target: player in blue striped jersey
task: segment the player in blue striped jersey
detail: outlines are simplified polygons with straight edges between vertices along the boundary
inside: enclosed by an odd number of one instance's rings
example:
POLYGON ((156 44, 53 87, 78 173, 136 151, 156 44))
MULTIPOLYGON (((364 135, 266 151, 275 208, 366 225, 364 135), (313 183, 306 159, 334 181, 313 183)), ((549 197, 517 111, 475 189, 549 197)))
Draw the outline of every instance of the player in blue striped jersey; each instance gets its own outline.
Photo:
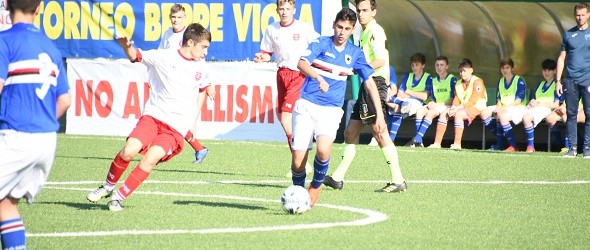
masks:
POLYGON ((65 113, 71 102, 68 83, 61 55, 52 41, 33 25, 34 18, 39 12, 40 0, 10 0, 8 4, 13 26, 9 29, 0 33, 0 229, 2 249, 26 249, 25 227, 17 206, 22 197, 31 204, 46 181, 53 164, 59 126, 58 118, 65 113))
POLYGON ((298 64, 298 69, 306 76, 300 98, 295 104, 293 111, 293 133, 292 180, 294 185, 304 186, 306 176, 305 165, 315 136, 317 151, 314 161, 314 175, 308 190, 312 207, 317 202, 321 186, 327 172, 330 159, 330 151, 343 114, 342 108, 346 87, 346 77, 354 72, 359 74, 372 99, 377 112, 376 125, 371 128, 377 133, 385 132, 386 126, 377 88, 372 76, 374 72, 373 68, 368 64, 361 49, 348 41, 353 31, 357 20, 356 13, 348 8, 343 8, 337 15, 333 25, 334 35, 330 37, 321 37, 309 45, 298 64))

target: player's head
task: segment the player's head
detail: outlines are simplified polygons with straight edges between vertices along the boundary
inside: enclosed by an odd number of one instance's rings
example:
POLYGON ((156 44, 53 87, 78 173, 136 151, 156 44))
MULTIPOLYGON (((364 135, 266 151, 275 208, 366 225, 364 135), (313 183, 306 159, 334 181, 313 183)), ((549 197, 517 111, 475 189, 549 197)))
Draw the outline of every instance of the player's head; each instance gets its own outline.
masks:
POLYGON ((586 24, 589 17, 589 5, 586 3, 579 3, 574 6, 574 16, 576 20, 578 28, 579 27, 583 26, 586 24))
POLYGON ((196 23, 192 23, 186 27, 186 29, 183 35, 183 47, 189 47, 191 54, 195 60, 200 60, 204 59, 208 52, 208 50, 211 40, 211 33, 205 28, 200 24, 196 23))
POLYGON ((184 27, 184 22, 186 18, 185 8, 180 4, 176 4, 171 7, 169 17, 174 31, 177 32, 181 31, 185 26, 184 27))
POLYGON ((448 58, 442 54, 435 59, 435 69, 438 75, 441 76, 446 75, 448 68, 448 58))
POLYGON ((295 0, 277 0, 276 4, 277 6, 277 12, 279 15, 281 24, 286 25, 290 24, 294 19, 294 15, 296 10, 295 7, 295 0))
POLYGON ((424 54, 419 52, 418 53, 414 53, 410 58, 411 68, 412 72, 417 75, 421 75, 423 73, 426 62, 426 58, 424 54))
POLYGON ((33 16, 39 13, 39 9, 41 0, 9 0, 8 2, 7 0, 8 9, 10 13, 11 19, 14 20, 14 14, 18 14, 33 15, 33 16))
POLYGON ((473 74, 474 69, 473 68, 473 64, 471 60, 467 58, 464 58, 459 64, 458 68, 459 74, 462 80, 463 80, 467 83, 471 78, 473 74))
POLYGON ((547 81, 551 80, 555 77, 557 64, 555 60, 550 59, 546 59, 542 62, 541 67, 542 65, 542 72, 544 77, 547 81))
POLYGON ((505 58, 501 59, 499 64, 500 68, 500 70, 503 76, 511 76, 513 71, 514 65, 514 63, 512 59, 510 58, 505 58))
POLYGON ((357 11, 358 15, 359 23, 364 26, 368 24, 369 22, 373 20, 376 14, 376 0, 355 0, 355 4, 357 11))
POLYGON ((342 45, 347 42, 350 36, 354 30, 355 25, 357 21, 357 17, 355 12, 349 8, 344 8, 337 13, 335 20, 333 24, 334 34, 333 40, 336 45, 342 45))

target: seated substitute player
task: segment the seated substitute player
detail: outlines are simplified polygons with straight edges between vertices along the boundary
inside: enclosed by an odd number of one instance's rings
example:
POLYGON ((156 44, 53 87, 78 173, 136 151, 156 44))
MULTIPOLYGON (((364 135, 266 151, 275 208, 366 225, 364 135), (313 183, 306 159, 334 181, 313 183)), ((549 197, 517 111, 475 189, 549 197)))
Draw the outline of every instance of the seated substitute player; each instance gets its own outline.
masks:
POLYGON ((525 105, 525 98, 526 84, 524 78, 513 73, 514 63, 511 58, 505 58, 500 61, 500 69, 502 76, 498 83, 498 90, 496 98, 497 104, 486 108, 482 111, 481 116, 485 126, 491 131, 489 132, 496 134, 496 143, 490 150, 503 150, 506 152, 512 152, 517 151, 516 144, 513 133, 511 122, 519 124, 526 110, 525 105), (496 123, 492 122, 492 114, 496 114, 496 123), (504 139, 507 139, 510 145, 506 149, 504 139))
POLYGON ((545 80, 541 81, 535 89, 535 91, 531 93, 530 101, 526 107, 526 112, 522 120, 527 141, 526 152, 531 153, 535 152, 534 139, 534 130, 537 125, 550 114, 553 110, 559 106, 560 97, 556 94, 555 87, 556 61, 551 59, 545 59, 542 63, 542 73, 545 80))
POLYGON ((416 113, 415 117, 416 133, 413 139, 408 142, 405 146, 416 147, 424 147, 423 142, 423 137, 427 130, 430 126, 434 118, 438 117, 447 109, 451 107, 451 103, 454 97, 454 91, 457 78, 452 74, 448 74, 448 57, 440 55, 435 60, 435 69, 438 75, 438 76, 432 78, 432 90, 431 101, 426 106, 420 107, 416 113))
MULTIPOLYGON (((382 112, 385 113, 385 106, 389 89, 389 85, 387 81, 390 77, 388 63, 389 53, 385 47, 386 36, 384 31, 380 25, 378 25, 374 18, 376 14, 376 0, 357 0, 355 3, 359 18, 359 22, 362 26, 362 35, 360 46, 364 54, 367 61, 375 71, 372 77, 378 89, 382 112)), ((327 176, 324 180, 324 184, 336 189, 342 189, 344 177, 356 154, 356 144, 358 144, 360 134, 362 130, 367 124, 372 127, 377 126, 376 119, 376 112, 371 97, 365 88, 360 88, 359 93, 359 99, 355 104, 349 121, 344 133, 346 143, 341 163, 337 167, 332 176, 327 176)), ((391 178, 393 180, 377 191, 392 193, 401 192, 407 190, 407 185, 403 178, 399 165, 397 150, 386 131, 380 134, 372 133, 380 147, 386 163, 391 171, 391 178)))
MULTIPOLYGON (((563 122, 567 121, 567 114, 566 103, 562 102, 560 106, 551 112, 545 119, 548 126, 553 130, 559 131, 559 128, 555 128, 558 122, 563 122)), ((581 98, 578 105, 577 123, 584 123, 586 118, 584 113, 584 109, 581 98)), ((566 131, 566 135, 564 139, 564 144, 561 150, 561 153, 567 153, 570 147, 569 138, 567 135, 567 129, 566 131)), ((562 136, 558 136, 559 138, 562 136)))
MULTIPOLYGON (((182 47, 182 41, 184 32, 186 28, 184 22, 186 17, 185 12, 185 8, 180 4, 176 4, 171 7, 169 18, 173 26, 170 29, 166 30, 160 42, 158 49, 172 49, 177 50, 182 47)), ((194 124, 184 138, 194 150, 195 159, 194 163, 202 163, 209 150, 201 144, 199 140, 194 135, 196 132, 196 125, 197 125, 199 116, 197 114, 194 124)), ((199 115, 207 96, 211 99, 213 99, 215 95, 215 91, 214 87, 210 85, 200 89, 199 97, 197 107, 197 111, 199 115)))
POLYGON ((35 18, 40 12, 40 0, 9 0, 8 5, 12 27, 5 31, 0 32, 0 226, 0 240, 2 249, 26 249, 26 233, 25 224, 19 211, 19 204, 21 200, 32 203, 43 187, 53 166, 57 143, 57 132, 60 126, 58 119, 65 113, 71 103, 68 81, 61 53, 50 39, 46 37, 44 32, 34 25, 35 18))
POLYGON ((184 138, 197 117, 198 111, 193 107, 198 100, 200 88, 207 86, 207 78, 208 72, 204 59, 207 54, 211 39, 211 33, 198 23, 188 25, 183 36, 183 45, 178 51, 168 50, 154 50, 142 51, 134 48, 127 37, 117 37, 117 41, 124 51, 129 60, 133 62, 140 62, 147 66, 148 73, 158 77, 151 77, 149 84, 151 90, 149 99, 137 124, 128 137, 123 147, 118 153, 111 164, 104 184, 87 195, 87 199, 92 202, 96 202, 102 198, 111 196, 115 186, 135 155, 143 154, 138 165, 129 175, 123 184, 112 197, 108 204, 109 210, 117 212, 123 210, 122 201, 130 196, 133 191, 148 177, 155 166, 170 159, 181 152, 184 146, 184 138))
POLYGON ((443 112, 439 117, 436 130, 435 141, 429 148, 440 148, 443 137, 447 127, 447 121, 451 118, 454 122, 454 127, 455 135, 453 144, 449 147, 452 149, 462 149, 461 144, 464 128, 465 126, 469 126, 475 118, 480 114, 482 110, 486 108, 487 98, 487 92, 483 80, 473 74, 474 70, 473 65, 470 59, 465 58, 460 62, 459 67, 460 84, 455 84, 455 95, 451 107, 443 112))
POLYGON ((425 54, 419 53, 415 53, 410 58, 411 68, 412 72, 405 75, 401 83, 396 97, 392 97, 390 101, 398 105, 399 109, 395 110, 389 122, 389 133, 392 140, 394 142, 402 120, 406 117, 414 115, 420 107, 424 106, 431 96, 432 90, 432 78, 430 74, 424 71, 426 60, 425 54))
POLYGON ((292 172, 292 180, 294 185, 304 186, 306 177, 305 166, 315 136, 317 150, 314 160, 314 174, 308 190, 312 207, 317 202, 323 181, 328 170, 331 148, 343 114, 342 106, 344 102, 347 75, 352 74, 353 70, 360 75, 376 109, 376 125, 372 127, 376 135, 384 132, 386 128, 378 91, 375 83, 371 76, 374 72, 373 68, 368 64, 361 49, 348 41, 353 31, 357 20, 356 13, 348 8, 344 8, 337 14, 333 25, 334 35, 330 37, 322 37, 311 43, 298 64, 300 71, 307 76, 301 91, 300 99, 296 101, 293 111, 293 150, 291 166, 292 172))

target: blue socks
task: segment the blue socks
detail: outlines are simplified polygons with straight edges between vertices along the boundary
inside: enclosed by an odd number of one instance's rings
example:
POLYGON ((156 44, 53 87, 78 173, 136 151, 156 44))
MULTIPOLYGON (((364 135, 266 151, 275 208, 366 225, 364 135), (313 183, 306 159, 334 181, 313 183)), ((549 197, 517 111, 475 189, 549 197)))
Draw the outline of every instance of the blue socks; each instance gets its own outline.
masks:
POLYGON ((25 228, 24 224, 21 218, 15 218, 7 220, 0 222, 0 235, 2 247, 4 249, 26 249, 26 245, 25 228))
POLYGON ((322 161, 316 157, 314 160, 314 173, 313 178, 310 184, 311 188, 320 188, 324 180, 328 170, 330 159, 329 157, 326 161, 322 161))
POLYGON ((420 126, 417 131, 415 138, 414 137, 415 142, 420 143, 424 142, 423 141, 423 137, 425 133, 431 124, 432 121, 426 120, 428 119, 423 119, 420 125, 420 126))
POLYGON ((402 121, 402 115, 399 113, 394 113, 391 118, 390 122, 389 131, 390 136, 393 142, 395 140, 396 136, 402 121))
POLYGON ((293 185, 302 186, 300 187, 305 187, 306 172, 305 169, 301 172, 296 172, 292 165, 291 169, 292 175, 292 181, 293 185))
POLYGON ((534 126, 530 126, 532 127, 526 127, 524 128, 526 137, 527 139, 527 146, 534 147, 534 126))

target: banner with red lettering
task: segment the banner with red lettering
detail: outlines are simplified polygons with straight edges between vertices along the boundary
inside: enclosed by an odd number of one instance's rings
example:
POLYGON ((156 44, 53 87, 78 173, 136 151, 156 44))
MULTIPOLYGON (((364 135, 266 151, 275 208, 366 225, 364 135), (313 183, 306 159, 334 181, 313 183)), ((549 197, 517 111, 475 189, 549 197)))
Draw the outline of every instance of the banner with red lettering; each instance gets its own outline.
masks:
MULTIPOLYGON (((127 60, 91 59, 67 59, 68 75, 72 97, 72 104, 67 113, 66 134, 126 136, 131 132, 141 114, 142 109, 149 95, 148 78, 146 68, 140 63, 131 63, 127 60)), ((196 133, 197 138, 206 139, 223 139, 269 141, 281 141, 285 138, 276 111, 276 65, 272 63, 257 64, 252 62, 209 62, 211 70, 211 80, 216 89, 215 100, 208 100, 202 109, 196 133)))

